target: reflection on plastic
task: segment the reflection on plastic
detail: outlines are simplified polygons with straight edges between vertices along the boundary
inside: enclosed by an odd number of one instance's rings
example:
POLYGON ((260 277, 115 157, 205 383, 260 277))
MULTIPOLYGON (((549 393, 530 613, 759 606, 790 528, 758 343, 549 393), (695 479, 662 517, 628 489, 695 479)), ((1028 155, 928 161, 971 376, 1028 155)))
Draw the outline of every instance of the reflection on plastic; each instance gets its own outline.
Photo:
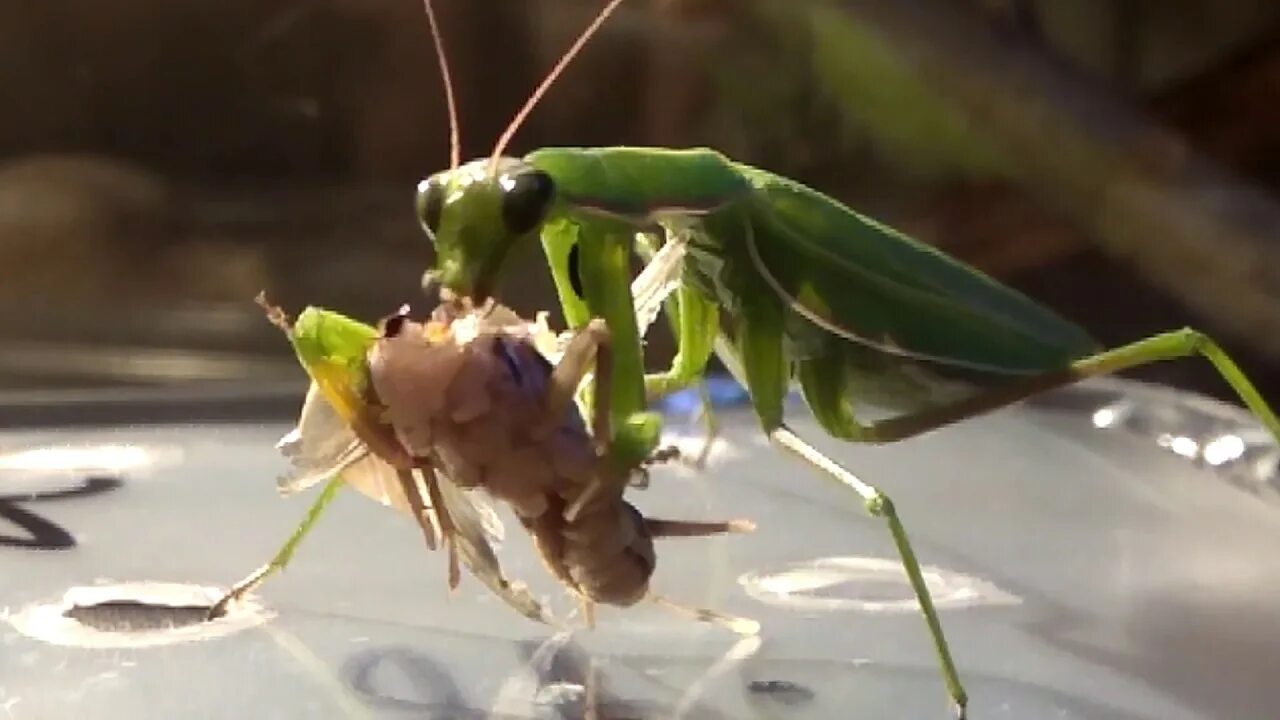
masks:
POLYGON ((515 646, 521 662, 487 701, 471 698, 452 674, 454 665, 427 654, 422 647, 391 646, 361 651, 343 663, 344 683, 366 702, 373 705, 423 716, 496 720, 533 720, 537 718, 596 718, 603 720, 626 718, 668 718, 672 720, 718 720, 732 716, 717 708, 718 702, 711 694, 711 683, 728 675, 727 683, 737 685, 743 662, 753 657, 762 645, 759 638, 743 638, 680 689, 664 679, 654 668, 636 669, 634 662, 594 656, 572 640, 572 633, 562 632, 539 643, 523 642, 515 646), (625 695, 634 695, 640 687, 644 699, 628 699, 612 689, 616 686, 626 686, 625 695), (673 691, 680 691, 679 698, 671 697, 673 691))
POLYGON ((1120 432, 1146 438, 1156 445, 1253 493, 1280 493, 1280 451, 1271 435, 1244 409, 1204 397, 1186 394, 1159 386, 1104 378, 1039 398, 1037 402, 1050 406, 1068 406, 1086 413, 1093 428, 1110 432, 1120 432))
MULTIPOLYGON (((739 582, 750 596, 762 602, 801 611, 857 611, 869 613, 918 613, 918 605, 900 561, 867 557, 828 557, 789 565, 780 570, 769 572, 749 572, 739 577, 739 582)), ((922 571, 936 607, 940 609, 992 605, 1015 605, 1021 602, 1019 598, 982 579, 930 566, 922 566, 922 571)))
MULTIPOLYGON (((1214 468, 1223 478, 1252 491, 1280 492, 1280 449, 1273 438, 1252 415, 1238 406, 1164 387, 1115 378, 1102 377, 1034 398, 1030 402, 1051 406, 1066 405, 1083 410, 1095 429, 1130 433, 1148 437, 1159 446, 1198 465, 1214 468)), ((715 375, 707 377, 705 389, 713 411, 750 405, 749 394, 729 376, 715 375)), ((668 396, 659 403, 659 410, 674 416, 694 416, 702 409, 703 399, 698 389, 688 389, 668 396)))
POLYGON ((137 445, 119 445, 106 444, 83 446, 53 446, 33 448, 8 453, 0 454, 0 471, 31 472, 61 471, 79 473, 119 474, 145 467, 153 463, 152 456, 148 449, 137 445))

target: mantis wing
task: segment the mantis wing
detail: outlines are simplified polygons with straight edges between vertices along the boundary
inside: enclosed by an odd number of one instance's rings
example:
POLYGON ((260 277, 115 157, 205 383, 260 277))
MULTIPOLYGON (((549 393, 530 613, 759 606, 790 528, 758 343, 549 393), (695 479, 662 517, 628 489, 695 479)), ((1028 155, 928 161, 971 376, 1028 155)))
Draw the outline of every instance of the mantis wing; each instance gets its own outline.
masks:
POLYGON ((1099 351, 1099 347, 1083 330, 1023 295, 905 235, 853 211, 821 193, 771 173, 738 164, 734 168, 748 178, 756 190, 751 199, 751 230, 744 245, 750 266, 785 303, 829 331, 867 347, 950 366, 1001 374, 1033 374, 1064 368, 1072 361, 1099 351))

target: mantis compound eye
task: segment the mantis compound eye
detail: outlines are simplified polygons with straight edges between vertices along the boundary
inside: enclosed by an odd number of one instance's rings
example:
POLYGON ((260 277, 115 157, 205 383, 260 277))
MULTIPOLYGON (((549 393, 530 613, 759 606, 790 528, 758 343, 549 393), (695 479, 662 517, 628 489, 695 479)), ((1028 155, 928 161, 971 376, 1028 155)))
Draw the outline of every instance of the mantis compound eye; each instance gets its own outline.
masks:
POLYGON ((528 170, 514 175, 504 176, 500 179, 504 192, 502 203, 502 212, 504 224, 507 230, 515 235, 523 235, 533 230, 544 220, 554 195, 554 182, 548 174, 539 170, 528 170))
POLYGON ((443 206, 444 196, 444 187, 436 178, 432 177, 422 181, 418 185, 415 203, 415 208, 420 223, 434 244, 436 234, 439 228, 443 206))

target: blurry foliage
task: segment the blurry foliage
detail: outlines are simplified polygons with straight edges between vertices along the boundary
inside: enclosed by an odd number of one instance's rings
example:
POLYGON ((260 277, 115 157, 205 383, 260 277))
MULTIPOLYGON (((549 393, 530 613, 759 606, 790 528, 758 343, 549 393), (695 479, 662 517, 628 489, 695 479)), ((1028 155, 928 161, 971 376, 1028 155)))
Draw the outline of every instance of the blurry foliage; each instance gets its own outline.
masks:
MULTIPOLYGON (((754 5, 758 14, 784 43, 775 58, 794 58, 794 63, 785 64, 786 75, 779 83, 807 88, 835 106, 836 116, 844 121, 833 128, 833 138, 874 143, 877 159, 899 172, 936 181, 968 177, 985 178, 1009 166, 997 147, 971 129, 964 114, 929 90, 904 67, 900 51, 887 45, 884 38, 850 20, 847 14, 826 0, 815 0, 784 8, 778 3, 759 2, 754 5)), ((791 137, 804 137, 802 130, 791 137)))
MULTIPOLYGON (((0 265, 28 269, 0 283, 0 298, 215 300, 240 305, 259 287, 279 288, 281 302, 311 301, 378 310, 411 294, 430 252, 411 212, 415 181, 447 163, 447 127, 442 88, 419 0, 136 0, 124 3, 0 3, 0 219, 0 265)), ((628 0, 532 114, 509 148, 514 155, 544 145, 705 145, 810 184, 988 269, 1034 271, 1092 243, 1094 233, 1066 212, 1050 212, 1023 192, 1018 168, 1027 161, 990 127, 972 122, 921 73, 910 48, 849 19, 876 3, 833 0, 628 0)), ((911 6, 968 8, 1012 37, 1106 81, 1133 100, 1212 66, 1225 51, 1260 35, 1280 5, 1249 0, 1084 0, 920 0, 911 6)), ((459 104, 464 158, 484 155, 535 85, 602 5, 602 0, 436 0, 459 104)), ((1050 122, 1038 140, 1058 151, 1048 160, 1077 179, 1061 195, 1086 198, 1115 160, 1080 151, 1050 122)), ((529 308, 550 302, 540 265, 512 284, 511 298, 529 308)), ((1120 163, 1176 163, 1178 149, 1158 144, 1129 148, 1120 163)), ((1256 162, 1252 147, 1217 133, 1223 156, 1256 162)), ((1206 110, 1184 100, 1169 117, 1206 118, 1206 110)), ((992 98, 1010 108, 1019 97, 992 98)), ((1196 121, 1215 128, 1218 116, 1196 121)))

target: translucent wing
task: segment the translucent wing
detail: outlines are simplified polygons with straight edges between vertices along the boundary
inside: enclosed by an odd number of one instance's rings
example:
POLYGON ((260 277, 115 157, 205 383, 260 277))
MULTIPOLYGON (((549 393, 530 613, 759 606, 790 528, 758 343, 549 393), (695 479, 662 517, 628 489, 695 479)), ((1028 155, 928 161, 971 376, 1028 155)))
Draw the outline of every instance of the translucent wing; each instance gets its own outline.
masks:
MULTIPOLYGON (((670 232, 668 241, 655 253, 646 258, 646 265, 640 274, 636 277, 631 286, 637 325, 640 336, 644 336, 662 308, 662 303, 680 286, 682 265, 687 249, 686 236, 679 232, 670 232)), ((637 239, 636 247, 643 250, 648 246, 642 237, 637 239)))
MULTIPOLYGON (((282 438, 276 447, 290 460, 290 470, 277 481, 281 494, 290 494, 304 490, 339 473, 346 484, 376 502, 409 514, 413 511, 397 473, 393 467, 370 452, 323 396, 313 383, 309 389, 296 427, 282 438)), ((505 536, 504 526, 492 506, 481 493, 460 491, 468 508, 468 514, 477 518, 486 540, 500 544, 505 536)), ((440 537, 440 521, 429 501, 424 499, 428 517, 435 529, 435 541, 440 537)))
POLYGON ((277 446, 290 461, 292 469, 278 481, 281 492, 286 494, 305 489, 340 472, 346 484, 379 503, 419 517, 428 546, 436 550, 442 538, 452 542, 468 572, 521 614, 540 622, 555 624, 553 620, 522 584, 509 581, 504 575, 494 547, 504 539, 504 528, 496 512, 482 491, 464 491, 441 472, 401 473, 369 451, 313 384, 309 390, 296 428, 286 435, 277 446), (422 493, 418 479, 435 487, 422 493), (415 512, 415 504, 422 508, 422 513, 415 512))
POLYGON ((497 556, 488 540, 489 534, 482 508, 491 513, 492 509, 486 504, 482 506, 476 502, 480 496, 476 493, 462 490, 444 473, 429 470, 421 474, 425 482, 434 484, 434 491, 439 500, 440 519, 447 536, 451 529, 454 546, 470 573, 513 608, 530 619, 550 625, 558 624, 534 597, 523 583, 510 581, 504 576, 497 556))

